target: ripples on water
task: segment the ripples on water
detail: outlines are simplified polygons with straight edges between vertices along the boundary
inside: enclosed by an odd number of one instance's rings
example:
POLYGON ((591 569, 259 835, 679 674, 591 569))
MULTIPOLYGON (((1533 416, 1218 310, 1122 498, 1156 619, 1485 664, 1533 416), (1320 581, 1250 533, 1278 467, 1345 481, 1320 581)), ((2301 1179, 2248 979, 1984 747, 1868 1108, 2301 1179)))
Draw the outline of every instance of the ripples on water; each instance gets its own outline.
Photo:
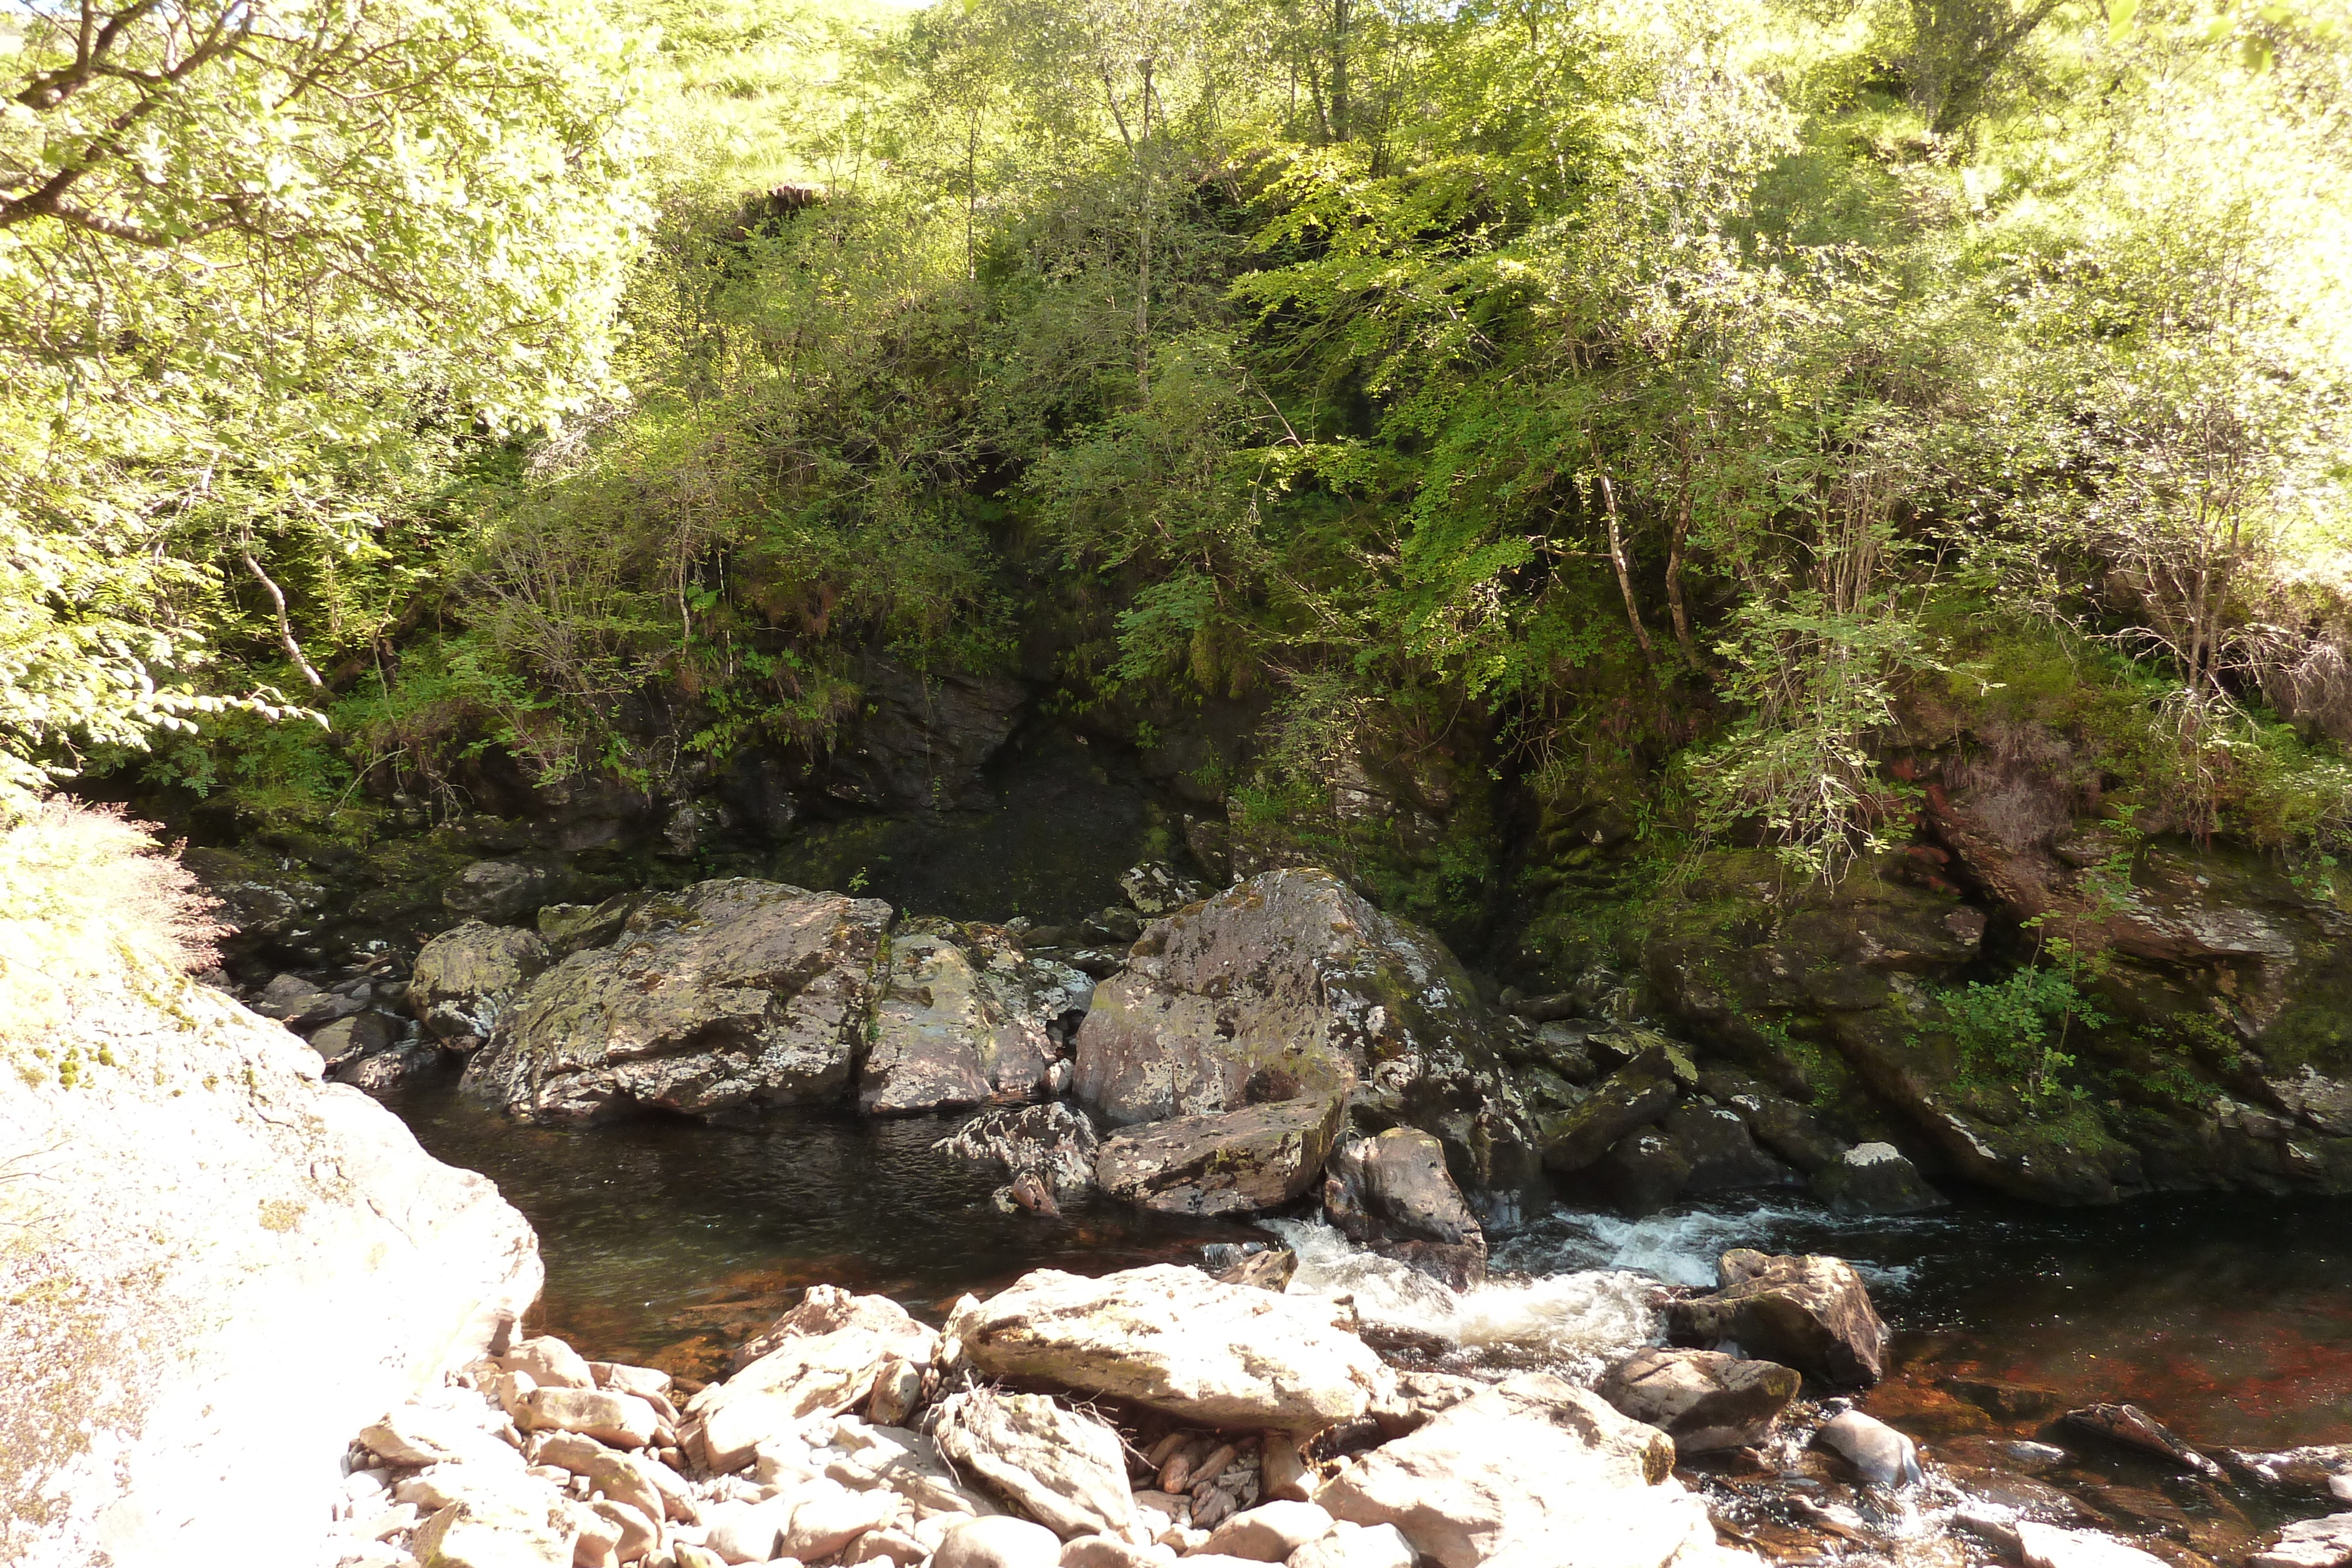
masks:
MULTIPOLYGON (((1706 1286, 1727 1247, 1830 1253, 1855 1260, 1896 1333, 1887 1414, 1910 1387, 1920 1419, 1969 1427, 1936 1383, 1948 1376, 1994 1377, 2050 1387, 2068 1401, 2134 1400, 2206 1446, 2266 1447, 2352 1439, 2352 1205, 2215 1197, 2146 1200, 2115 1209, 2067 1213, 1979 1204, 1920 1219, 1845 1219, 1787 1201, 1723 1204, 1638 1220, 1555 1209, 1496 1245, 1494 1266, 1508 1278, 1457 1299, 1349 1249, 1333 1231, 1299 1221, 1270 1222, 1302 1256, 1298 1290, 1381 1301, 1381 1311, 1471 1347, 1525 1347, 1573 1368, 1655 1337, 1650 1281, 1706 1286)), ((659 1359, 690 1374, 773 1318, 801 1286, 824 1281, 890 1294, 934 1322, 961 1291, 991 1289, 1035 1266, 1093 1272, 1197 1256, 1201 1244, 1263 1235, 1243 1227, 1141 1216, 1106 1205, 1077 1207, 1060 1222, 996 1212, 988 1197, 1001 1177, 932 1156, 929 1147, 953 1122, 781 1119, 741 1129, 657 1119, 578 1130, 527 1128, 466 1103, 446 1083, 417 1089, 396 1106, 437 1156, 488 1174, 539 1229, 549 1270, 544 1321, 608 1355, 659 1359)))

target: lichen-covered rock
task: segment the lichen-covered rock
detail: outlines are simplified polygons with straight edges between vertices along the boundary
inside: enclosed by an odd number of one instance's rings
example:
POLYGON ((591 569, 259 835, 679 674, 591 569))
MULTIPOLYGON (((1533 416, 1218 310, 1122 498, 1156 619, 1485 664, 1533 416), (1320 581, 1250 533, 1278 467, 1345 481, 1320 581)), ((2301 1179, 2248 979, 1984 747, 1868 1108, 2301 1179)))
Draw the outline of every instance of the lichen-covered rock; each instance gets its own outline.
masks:
MULTIPOLYGON (((226 1541, 249 1563, 313 1563, 343 1482, 341 1461, 352 1435, 484 1350, 536 1298, 542 1273, 531 1229, 485 1178, 431 1160, 396 1117, 355 1090, 320 1082, 320 1059, 279 1025, 258 1018, 207 987, 164 977, 131 987, 81 1012, 48 1043, 86 1064, 77 1083, 11 1082, 0 1116, 0 1560, 31 1568, 216 1560, 226 1541)), ((520 1467, 513 1451, 476 1431, 473 1438, 520 1467)))
POLYGON ((954 1133, 931 1145, 936 1153, 1000 1167, 1012 1176, 1035 1176, 1055 1194, 1082 1192, 1093 1186, 1100 1139, 1087 1113, 1061 1101, 1034 1105, 992 1108, 979 1113, 954 1133))
POLYGON ((1668 1303, 1669 1335, 1680 1343, 1706 1346, 1728 1340, 1740 1349, 1838 1385, 1867 1385, 1880 1377, 1886 1332, 1856 1270, 1844 1260, 1816 1256, 1774 1256, 1745 1249, 1725 1252, 1718 1262, 1718 1289, 1711 1294, 1668 1303))
POLYGON ((1379 912, 1328 871, 1291 868, 1265 873, 1147 927, 1123 971, 1099 986, 1077 1039, 1076 1095, 1111 1126, 1234 1111, 1247 1103, 1253 1078, 1278 1072, 1306 1096, 1334 1097, 1363 1086, 1389 1123, 1416 1125, 1439 1135, 1465 1176, 1484 1186, 1513 1186, 1531 1177, 1535 1164, 1529 1121, 1497 1052, 1502 1031, 1450 953, 1430 934, 1379 912))
POLYGON ((987 1375, 1040 1380, 1078 1391, 1129 1399, 1188 1420, 1229 1428, 1311 1430, 1360 1417, 1388 1382, 1388 1372, 1363 1342, 1333 1325, 1328 1304, 1216 1281, 1196 1270, 1162 1264, 1089 1279, 1052 1270, 1034 1270, 987 1301, 961 1302, 943 1331, 958 1356, 987 1375))
POLYGON ((1048 1030, 1064 1013, 1083 1006, 1095 983, 1077 970, 1046 960, 1028 958, 1010 935, 999 927, 925 921, 908 924, 894 935, 858 1088, 859 1107, 869 1114, 905 1114, 968 1107, 992 1100, 1031 1101, 1045 1095, 1049 1068, 1062 1053, 1048 1030))
POLYGON ((480 861, 466 866, 450 883, 443 894, 443 903, 455 915, 492 923, 506 923, 529 915, 543 905, 553 902, 574 880, 568 871, 548 861, 480 861))
POLYGON ((1337 1098, 1322 1097, 1247 1106, 1222 1114, 1173 1118, 1130 1129, 1103 1141, 1097 1160, 1097 1180, 1106 1194, 1163 1212, 1204 1216, 1255 1213, 1278 1207, 1303 1196, 1315 1186, 1339 1131, 1341 1107, 1337 1098))
POLYGON ((466 1088, 518 1115, 550 1122, 587 1121, 643 1106, 697 1115, 833 1102, 845 1092, 874 985, 874 968, 892 911, 884 903, 743 879, 702 883, 673 896, 649 899, 632 913, 625 937, 611 947, 578 952, 541 976, 467 1066, 466 1088))
POLYGON ((1542 1124, 1543 1163, 1558 1175, 1572 1175, 1595 1163, 1628 1134, 1655 1121, 1675 1104, 1677 1091, 1672 1081, 1643 1061, 1612 1074, 1574 1109, 1542 1124))
POLYGON ((520 928, 468 922, 429 940, 418 954, 409 985, 408 1002, 428 1031, 440 1040, 480 1041, 488 1039, 500 1017, 551 961, 548 947, 537 934, 520 928))

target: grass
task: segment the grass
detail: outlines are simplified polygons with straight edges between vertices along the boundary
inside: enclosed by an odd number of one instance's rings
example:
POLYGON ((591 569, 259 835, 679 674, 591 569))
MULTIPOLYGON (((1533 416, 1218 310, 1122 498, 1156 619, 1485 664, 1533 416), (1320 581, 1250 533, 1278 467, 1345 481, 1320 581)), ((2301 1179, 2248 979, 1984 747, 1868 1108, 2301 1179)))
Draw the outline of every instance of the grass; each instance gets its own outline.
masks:
MULTIPOLYGON (((44 1051, 78 1008, 100 996, 212 965, 219 929, 193 875, 141 825, 115 811, 54 800, 37 805, 0 832, 0 1050, 44 1051)), ((89 1066, 68 1056, 76 1077, 89 1066)))

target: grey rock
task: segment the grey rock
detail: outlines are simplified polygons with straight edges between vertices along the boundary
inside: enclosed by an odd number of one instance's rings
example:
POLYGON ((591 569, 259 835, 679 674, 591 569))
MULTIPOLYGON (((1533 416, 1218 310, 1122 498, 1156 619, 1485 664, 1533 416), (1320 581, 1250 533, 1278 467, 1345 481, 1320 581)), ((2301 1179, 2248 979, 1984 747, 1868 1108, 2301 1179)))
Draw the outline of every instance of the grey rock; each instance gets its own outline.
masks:
POLYGON ((347 1058, 380 1051, 393 1044, 400 1034, 400 1021, 371 1009, 327 1024, 310 1037, 310 1047, 327 1062, 330 1070, 347 1058))
POLYGON ((1678 1343, 1706 1346, 1728 1340, 1748 1354, 1767 1358, 1837 1385, 1870 1384, 1879 1377, 1886 1333, 1853 1266, 1839 1259, 1816 1256, 1773 1256, 1749 1249, 1733 1249, 1718 1260, 1719 1290, 1709 1295, 1668 1303, 1668 1333, 1678 1343))
POLYGON ((1689 1186, 1692 1171, 1690 1158, 1677 1140, 1659 1129, 1643 1129, 1620 1140, 1586 1175, 1621 1211, 1636 1218, 1658 1212, 1672 1204, 1689 1186))
POLYGON ((586 1121, 645 1106, 698 1115, 833 1102, 848 1089, 860 1029, 872 1000, 876 961, 891 915, 887 904, 737 878, 700 883, 677 895, 647 901, 632 914, 625 938, 610 947, 576 953, 541 977, 467 1066, 466 1088, 518 1115, 551 1122, 586 1121))
POLYGON ((566 872, 550 863, 519 861, 480 861, 466 866, 444 891, 443 903, 454 914, 495 924, 509 923, 530 915, 543 904, 552 903, 572 879, 566 872))
POLYGON ((1794 1370, 1770 1362, 1748 1360, 1710 1351, 1646 1348, 1610 1369, 1593 1390, 1623 1415, 1666 1431, 1682 1455, 1759 1444, 1800 1390, 1802 1380, 1794 1370))
POLYGON ((1626 1135, 1657 1120, 1675 1103, 1678 1092, 1670 1078, 1644 1070, 1630 1068, 1611 1075, 1576 1109, 1542 1123, 1542 1156, 1545 1166, 1558 1175, 1572 1175, 1597 1162, 1626 1135))
POLYGON ((1255 1213, 1280 1207, 1313 1188, 1338 1134, 1341 1104, 1328 1097, 1248 1106, 1221 1114, 1174 1118, 1130 1129, 1103 1141, 1097 1161, 1096 1180, 1108 1195, 1154 1210, 1200 1216, 1255 1213))
POLYGON ((366 1004, 359 998, 331 993, 292 973, 276 975, 252 1004, 253 1010, 267 1018, 277 1019, 300 1033, 359 1012, 366 1004))
POLYGON ((1013 1176, 1036 1175, 1056 1194, 1080 1193, 1093 1186, 1100 1140, 1089 1117, 1073 1106, 1056 1101, 1022 1107, 994 1107, 980 1112, 953 1134, 931 1145, 936 1153, 1000 1167, 1013 1176))
POLYGON ((1366 1244, 1415 1239, 1486 1249, 1483 1231, 1446 1166, 1444 1147, 1433 1134, 1412 1128, 1391 1128, 1373 1137, 1344 1139, 1330 1156, 1324 1188, 1325 1211, 1330 1223, 1352 1240, 1366 1244))
POLYGON ((408 1002, 428 1032, 444 1040, 480 1042, 492 1033, 500 1017, 551 961, 547 946, 536 934, 519 928, 468 922, 432 938, 420 951, 409 983, 408 1002))
POLYGON ((1873 1416, 1849 1409, 1824 1425, 1814 1439, 1841 1454, 1873 1485, 1892 1489, 1917 1485, 1922 1478, 1915 1443, 1907 1437, 1873 1416))
POLYGON ((981 769, 1008 740, 1027 706, 1027 693, 1018 683, 1000 676, 971 674, 936 674, 919 672, 883 656, 866 658, 858 673, 861 709, 839 735, 822 778, 824 791, 836 800, 901 813, 947 810, 982 799, 981 769))
POLYGON ((1058 1568, 1064 1543, 1053 1531, 1027 1520, 998 1515, 958 1524, 944 1534, 931 1561, 931 1568, 1058 1568))
POLYGON ((1742 1115, 1735 1108, 1686 1102, 1669 1111, 1660 1125, 1687 1159, 1691 1170, 1685 1191, 1698 1194, 1795 1185, 1801 1179, 1787 1166, 1758 1147, 1742 1115))
POLYGON ((341 1059, 328 1070, 330 1081, 349 1084, 373 1095, 389 1094, 420 1079, 442 1071, 446 1063, 442 1051, 430 1040, 409 1039, 341 1059))
POLYGON ((1001 927, 929 921, 906 925, 892 937, 887 972, 875 1013, 871 1043, 860 1072, 858 1104, 868 1114, 904 1114, 967 1107, 992 1100, 1033 1101, 1045 1095, 1050 1070, 1060 1053, 1048 1027, 1092 988, 1090 981, 1065 966, 1026 957, 1013 936, 1001 927))
POLYGON ((1100 986, 1077 1036, 1076 1095, 1111 1126, 1234 1111, 1247 1102, 1246 1085, 1264 1069, 1280 1070, 1311 1096, 1339 1096, 1360 1086, 1374 1098, 1387 1124, 1413 1124, 1436 1134, 1480 1186, 1514 1186, 1533 1176, 1533 1132, 1497 1051, 1503 1031, 1452 956, 1430 934, 1381 914, 1328 871, 1293 869, 1268 872, 1149 926, 1121 971, 1100 986))
POLYGON ((1895 1215, 1924 1213, 1948 1207, 1948 1201, 1922 1177, 1911 1162, 1889 1144, 1869 1143, 1854 1146, 1814 1173, 1811 1186, 1814 1195, 1838 1212, 1895 1215))
POLYGON ((1150 862, 1132 866, 1118 881, 1131 907, 1139 915, 1148 918, 1168 915, 1204 897, 1207 890, 1193 881, 1184 877, 1165 862, 1150 862))
POLYGON ((1097 1533, 1122 1535, 1138 1523, 1136 1506, 1129 1489, 1124 1451, 1117 1432, 1098 1418, 1066 1408, 1043 1395, 1004 1395, 977 1388, 948 1398, 940 1404, 934 1435, 941 1456, 958 1469, 1066 1540, 1097 1533))
POLYGON ((638 901, 638 895, 623 894, 597 904, 556 904, 540 907, 535 917, 537 932, 546 946, 551 961, 558 961, 578 951, 609 945, 622 934, 628 917, 638 901))

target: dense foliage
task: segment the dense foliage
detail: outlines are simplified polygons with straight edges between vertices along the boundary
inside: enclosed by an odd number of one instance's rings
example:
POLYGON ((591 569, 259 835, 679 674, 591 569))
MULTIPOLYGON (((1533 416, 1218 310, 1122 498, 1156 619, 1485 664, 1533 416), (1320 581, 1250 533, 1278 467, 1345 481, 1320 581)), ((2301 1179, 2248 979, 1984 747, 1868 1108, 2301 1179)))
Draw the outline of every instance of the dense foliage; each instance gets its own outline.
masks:
POLYGON ((902 15, 693 6, 638 16, 639 63, 583 15, 484 0, 468 8, 186 12, 27 13, 0 170, 0 342, 7 732, 19 757, 56 766, 224 696, 320 709, 331 736, 229 718, 155 752, 156 774, 267 801, 334 794, 364 772, 432 780, 486 746, 547 775, 599 766, 664 784, 755 741, 819 745, 854 704, 861 653, 944 669, 1055 658, 1067 702, 1158 724, 1190 703, 1271 699, 1270 741, 1247 791, 1277 811, 1325 796, 1373 731, 1409 749, 1452 732, 1549 800, 1616 793, 1698 833, 1764 835, 1801 868, 1834 868, 1904 810, 1882 743, 1898 724, 2064 733, 2139 826, 2321 847, 2352 828, 2352 519, 2345 397, 2352 360, 2352 47, 2340 5, 1966 0, 1406 4, 1357 0, 975 0, 902 15), (624 89, 642 102, 655 219, 640 241, 624 89), (118 52, 85 94, 43 102, 93 49, 118 52))

